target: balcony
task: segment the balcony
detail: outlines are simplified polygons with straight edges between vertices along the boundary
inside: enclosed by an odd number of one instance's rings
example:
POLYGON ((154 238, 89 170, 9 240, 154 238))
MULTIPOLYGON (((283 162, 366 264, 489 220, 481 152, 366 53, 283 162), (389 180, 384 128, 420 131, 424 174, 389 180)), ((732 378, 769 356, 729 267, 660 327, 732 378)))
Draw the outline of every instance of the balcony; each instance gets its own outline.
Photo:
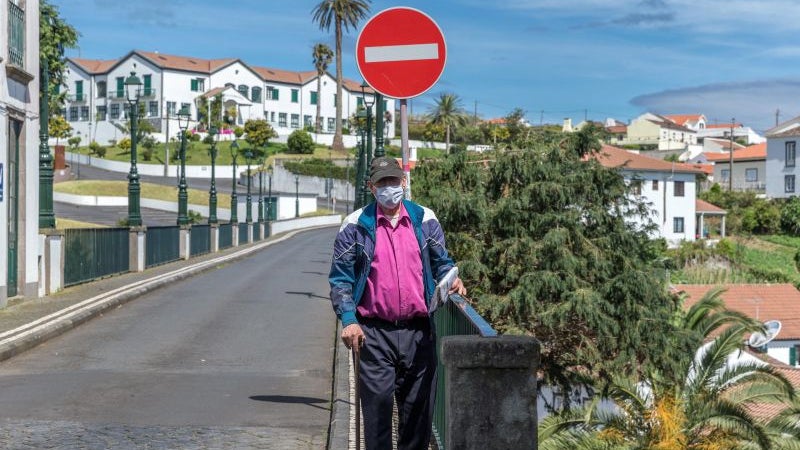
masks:
POLYGON ((85 102, 88 100, 88 96, 84 93, 75 93, 77 94, 70 95, 67 97, 68 101, 75 103, 80 103, 85 102))
MULTIPOLYGON (((108 91, 108 98, 114 100, 126 100, 126 93, 124 89, 122 90, 112 90, 108 91)), ((156 96, 156 88, 141 88, 140 91, 140 99, 147 98, 151 98, 156 96)))

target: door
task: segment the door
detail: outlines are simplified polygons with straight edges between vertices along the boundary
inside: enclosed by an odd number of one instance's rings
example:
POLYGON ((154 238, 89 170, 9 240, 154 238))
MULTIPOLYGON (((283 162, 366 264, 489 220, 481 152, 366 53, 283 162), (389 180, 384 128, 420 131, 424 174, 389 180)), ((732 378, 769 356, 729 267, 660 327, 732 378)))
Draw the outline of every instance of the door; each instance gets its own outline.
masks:
POLYGON ((8 268, 7 279, 7 296, 10 297, 16 296, 18 292, 18 216, 19 208, 18 181, 19 171, 18 167, 19 157, 19 148, 20 136, 22 128, 22 122, 11 119, 9 123, 8 168, 8 174, 6 178, 8 193, 7 205, 8 211, 8 235, 7 264, 8 268))

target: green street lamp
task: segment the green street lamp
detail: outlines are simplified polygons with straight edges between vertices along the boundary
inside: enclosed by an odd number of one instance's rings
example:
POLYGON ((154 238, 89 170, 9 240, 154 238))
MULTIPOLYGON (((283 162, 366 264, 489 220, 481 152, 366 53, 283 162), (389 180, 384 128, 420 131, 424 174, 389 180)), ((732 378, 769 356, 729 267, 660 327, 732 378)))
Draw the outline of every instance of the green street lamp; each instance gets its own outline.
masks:
POLYGON ((384 104, 383 95, 377 92, 375 96, 376 108, 376 124, 375 129, 376 135, 375 140, 376 144, 375 153, 375 158, 385 156, 384 141, 384 135, 383 131, 384 125, 384 104))
POLYGON ((236 169, 236 162, 239 150, 239 144, 235 139, 230 146, 230 151, 232 159, 233 170, 232 179, 231 210, 230 223, 238 223, 238 201, 236 189, 237 183, 236 176, 237 178, 236 169))
POLYGON ((296 207, 295 218, 299 218, 299 176, 295 174, 296 190, 296 207))
POLYGON ((50 152, 48 141, 49 141, 49 83, 50 75, 48 59, 45 57, 41 59, 40 110, 40 135, 39 158, 39 188, 40 192, 39 203, 39 228, 55 228, 55 218, 53 204, 53 158, 50 152))
POLYGON ((258 208, 258 223, 264 223, 264 210, 263 185, 264 171, 265 167, 264 166, 266 158, 262 157, 258 161, 260 166, 259 173, 259 185, 258 208))
POLYGON ((183 107, 178 114, 178 123, 181 134, 180 161, 181 161, 179 182, 178 186, 179 190, 178 195, 178 213, 177 224, 181 226, 189 224, 188 209, 188 195, 185 174, 186 146, 186 134, 188 129, 190 118, 190 113, 188 107, 183 107))
POLYGON ((251 225, 252 222, 252 209, 251 186, 251 163, 253 156, 253 151, 249 148, 245 150, 244 154, 247 164, 247 184, 246 207, 246 222, 251 225))
MULTIPOLYGON (((361 208, 365 203, 364 192, 362 185, 365 179, 364 171, 366 170, 365 161, 366 163, 366 127, 361 124, 361 120, 359 120, 359 129, 360 141, 358 145, 358 152, 356 166, 356 178, 354 184, 354 209, 361 208)), ((366 119, 367 114, 365 109, 358 110, 358 117, 366 119)))
POLYGON ((272 177, 273 171, 271 165, 268 169, 269 175, 268 191, 267 214, 266 212, 267 217, 267 221, 272 221, 272 208, 273 204, 272 197, 272 177))
MULTIPOLYGON (((345 192, 345 208, 347 213, 350 213, 349 194, 349 189, 346 189, 345 192)), ((346 157, 346 181, 349 182, 350 160, 351 159, 349 153, 346 157)))
POLYGON ((367 97, 366 92, 368 85, 365 81, 361 86, 363 102, 366 107, 366 146, 363 175, 363 182, 361 186, 362 192, 362 207, 370 202, 370 196, 371 194, 368 187, 369 173, 369 169, 372 159, 372 107, 375 103, 375 96, 367 97))
POLYGON ((142 81, 136 76, 135 72, 132 71, 130 76, 125 79, 124 84, 126 88, 126 99, 129 105, 129 109, 131 121, 130 133, 131 137, 130 170, 128 176, 128 225, 131 227, 137 227, 142 225, 142 219, 140 209, 140 194, 141 190, 137 165, 137 143, 138 113, 139 99, 141 91, 142 81))
POLYGON ((214 126, 209 130, 212 137, 209 153, 211 160, 211 181, 209 193, 209 211, 208 224, 214 224, 218 223, 217 212, 217 194, 215 178, 215 163, 218 152, 217 147, 217 140, 219 136, 218 131, 214 126))

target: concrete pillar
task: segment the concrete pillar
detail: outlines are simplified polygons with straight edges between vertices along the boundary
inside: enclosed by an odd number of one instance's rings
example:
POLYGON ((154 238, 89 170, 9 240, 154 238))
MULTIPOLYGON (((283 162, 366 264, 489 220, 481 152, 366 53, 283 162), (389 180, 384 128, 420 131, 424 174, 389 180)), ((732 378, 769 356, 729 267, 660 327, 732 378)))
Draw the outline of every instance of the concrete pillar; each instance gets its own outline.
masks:
POLYGON ((238 223, 233 223, 231 227, 232 229, 232 246, 234 247, 238 247, 239 245, 239 227, 238 223))
POLYGON ((700 214, 699 227, 699 233, 700 239, 704 239, 705 238, 704 233, 704 214, 702 213, 700 214))
POLYGON ((445 433, 448 450, 470 450, 533 449, 537 448, 536 382, 536 374, 540 353, 539 343, 533 337, 519 336, 504 336, 488 338, 477 336, 449 336, 442 339, 441 358, 446 370, 445 380, 447 421, 445 433))
POLYGON ((181 259, 188 260, 190 256, 190 243, 191 235, 190 231, 191 227, 189 226, 181 226, 179 233, 179 256, 181 259))
POLYGON ((130 228, 129 237, 129 270, 132 272, 140 272, 144 271, 146 259, 146 244, 145 240, 146 232, 146 228, 142 226, 143 227, 134 227, 130 228))
POLYGON ((248 222, 247 225, 247 240, 248 244, 252 244, 254 241, 253 225, 252 222, 248 222))
POLYGON ((262 240, 266 239, 265 231, 266 229, 265 225, 262 221, 262 223, 259 223, 259 236, 261 237, 261 241, 262 240))
POLYGON ((63 232, 55 230, 49 230, 45 233, 44 240, 44 270, 42 282, 44 286, 44 295, 50 295, 62 289, 64 285, 64 260, 65 256, 64 247, 64 237, 63 232))
POLYGON ((210 252, 215 253, 219 251, 219 224, 210 224, 210 252))
POLYGON ((724 238, 726 237, 726 216, 724 215, 722 215, 721 224, 721 237, 724 238))

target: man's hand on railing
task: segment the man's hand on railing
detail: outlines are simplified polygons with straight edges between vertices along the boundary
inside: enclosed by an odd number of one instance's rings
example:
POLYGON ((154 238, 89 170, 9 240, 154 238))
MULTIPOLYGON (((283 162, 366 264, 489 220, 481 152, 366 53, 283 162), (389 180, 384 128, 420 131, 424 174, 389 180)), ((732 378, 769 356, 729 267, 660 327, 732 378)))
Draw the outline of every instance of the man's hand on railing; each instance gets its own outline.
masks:
POLYGON ((358 324, 350 324, 342 330, 341 338, 347 348, 352 349, 356 343, 359 349, 364 344, 365 336, 361 328, 358 324))
POLYGON ((456 293, 462 296, 466 296, 467 292, 466 288, 465 288, 461 279, 457 277, 454 281, 451 287, 448 292, 448 294, 451 294, 456 293))

